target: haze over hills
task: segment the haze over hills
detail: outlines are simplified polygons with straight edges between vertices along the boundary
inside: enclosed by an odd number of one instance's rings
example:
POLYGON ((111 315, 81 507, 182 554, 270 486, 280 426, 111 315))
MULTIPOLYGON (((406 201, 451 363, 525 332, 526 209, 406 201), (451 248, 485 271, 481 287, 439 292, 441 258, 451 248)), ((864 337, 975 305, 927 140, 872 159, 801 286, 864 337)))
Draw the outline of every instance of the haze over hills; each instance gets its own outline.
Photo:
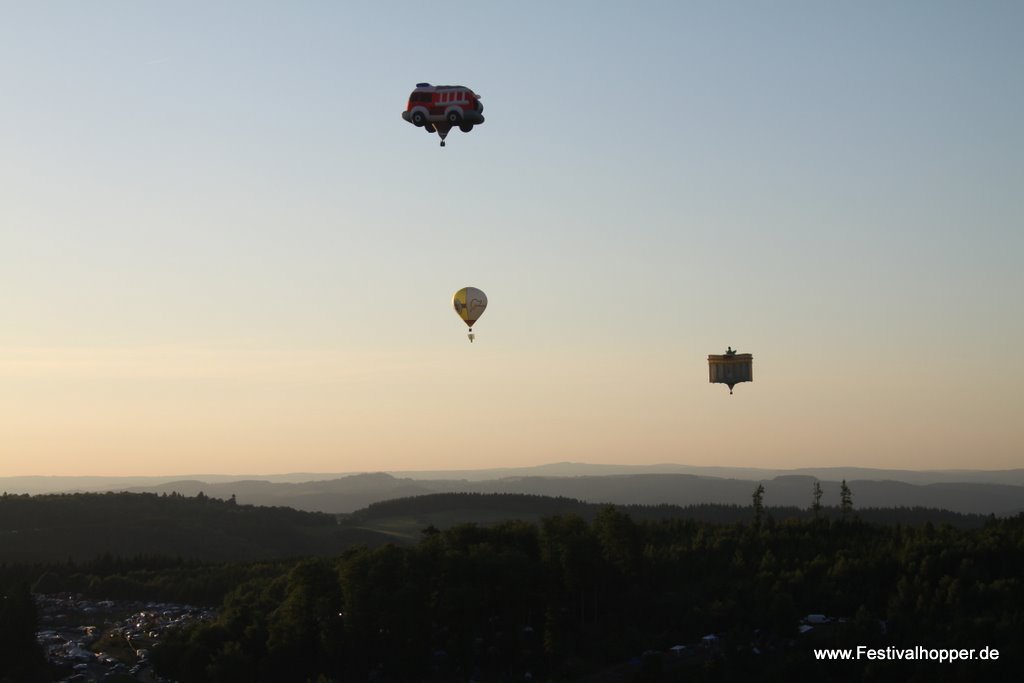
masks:
POLYGON ((820 468, 792 470, 684 466, 671 464, 644 466, 558 463, 536 467, 461 471, 370 473, 343 475, 298 474, 246 477, 222 475, 183 477, 117 478, 87 477, 21 477, 0 479, 0 490, 15 493, 121 490, 192 495, 202 492, 209 496, 226 499, 234 495, 241 504, 287 506, 302 510, 345 514, 382 500, 437 493, 516 493, 567 497, 593 503, 690 505, 708 503, 749 505, 756 482, 765 483, 765 505, 809 507, 814 479, 821 481, 826 505, 839 503, 839 482, 845 478, 853 493, 855 507, 932 507, 964 513, 1009 515, 1024 510, 1024 470, 982 471, 915 471, 854 468, 820 468))
MULTIPOLYGON (((859 480, 897 481, 914 484, 955 483, 986 483, 1024 486, 1024 468, 1005 470, 897 470, 874 468, 846 467, 801 468, 793 469, 702 466, 668 463, 644 465, 594 464, 570 462, 559 462, 535 466, 449 470, 397 470, 384 472, 398 478, 425 480, 450 480, 483 481, 514 477, 566 477, 641 474, 690 474, 700 476, 759 481, 787 475, 810 476, 824 481, 859 480)), ((134 487, 152 487, 167 483, 191 480, 212 483, 223 483, 241 481, 261 481, 275 483, 301 483, 330 480, 367 473, 361 472, 301 472, 281 474, 195 474, 155 476, 22 476, 0 477, 0 491, 19 494, 57 493, 61 492, 122 490, 134 487)))
POLYGON ((669 463, 645 465, 592 464, 568 462, 561 462, 522 468, 495 468, 471 470, 403 471, 389 471, 393 476, 420 479, 463 479, 475 481, 513 477, 537 476, 558 477, 671 473, 758 481, 786 475, 803 475, 823 480, 889 480, 917 484, 946 483, 990 483, 1024 485, 1024 468, 1005 470, 899 470, 875 468, 845 467, 799 468, 794 469, 704 466, 669 463))

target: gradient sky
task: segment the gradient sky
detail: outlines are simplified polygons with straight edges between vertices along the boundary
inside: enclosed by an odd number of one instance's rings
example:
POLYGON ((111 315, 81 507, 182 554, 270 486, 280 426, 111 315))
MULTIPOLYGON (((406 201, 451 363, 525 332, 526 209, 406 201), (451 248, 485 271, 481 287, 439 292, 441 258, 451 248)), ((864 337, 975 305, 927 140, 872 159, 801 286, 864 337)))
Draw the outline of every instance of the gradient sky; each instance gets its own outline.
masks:
POLYGON ((519 466, 561 461, 786 467, 1005 468, 1024 466, 1024 4, 1017 2, 478 2, 453 6, 406 2, 4 2, 0 15, 0 475, 338 472, 519 466), (487 122, 468 135, 453 131, 446 148, 399 117, 418 81, 466 84, 482 96, 487 122), (728 389, 707 383, 707 357, 729 346, 754 355, 754 382, 728 389), (463 285, 483 288, 490 301, 472 346, 450 300, 463 285))

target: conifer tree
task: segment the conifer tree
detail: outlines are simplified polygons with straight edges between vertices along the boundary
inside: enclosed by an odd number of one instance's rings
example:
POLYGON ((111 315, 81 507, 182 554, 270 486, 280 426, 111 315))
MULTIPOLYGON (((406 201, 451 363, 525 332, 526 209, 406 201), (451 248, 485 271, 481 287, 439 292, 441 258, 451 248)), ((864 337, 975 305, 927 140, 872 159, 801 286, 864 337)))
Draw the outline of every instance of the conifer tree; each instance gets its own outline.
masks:
POLYGON ((754 525, 760 527, 764 512, 763 499, 765 488, 763 484, 759 484, 752 495, 754 515, 754 525))
POLYGON ((822 509, 821 500, 823 494, 820 482, 816 480, 813 486, 813 498, 812 509, 815 519, 819 518, 822 509))
POLYGON ((853 508, 852 497, 852 493, 845 480, 842 480, 840 492, 841 494, 841 511, 843 516, 846 517, 851 513, 853 508))

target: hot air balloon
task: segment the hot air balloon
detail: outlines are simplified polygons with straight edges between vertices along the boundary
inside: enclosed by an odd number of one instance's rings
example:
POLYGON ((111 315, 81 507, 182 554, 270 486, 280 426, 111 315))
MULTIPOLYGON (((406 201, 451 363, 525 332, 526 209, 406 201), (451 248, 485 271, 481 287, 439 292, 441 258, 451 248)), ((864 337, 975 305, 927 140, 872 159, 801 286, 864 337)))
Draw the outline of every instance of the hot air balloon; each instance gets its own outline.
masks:
POLYGON ((709 369, 709 382, 714 383, 726 383, 732 395, 735 383, 752 382, 752 354, 739 354, 729 346, 724 355, 708 355, 709 369))
POLYGON ((428 83, 418 83, 408 99, 407 108, 402 114, 402 118, 418 127, 422 127, 429 133, 437 133, 441 139, 440 146, 445 147, 445 138, 452 127, 457 127, 463 132, 469 133, 475 125, 484 123, 483 106, 479 96, 467 87, 455 85, 445 85, 433 86, 428 83))
POLYGON ((453 304, 455 311, 469 327, 468 338, 472 343, 475 337, 472 327, 484 312, 487 305, 487 297, 482 291, 474 287, 464 287, 453 294, 453 304))

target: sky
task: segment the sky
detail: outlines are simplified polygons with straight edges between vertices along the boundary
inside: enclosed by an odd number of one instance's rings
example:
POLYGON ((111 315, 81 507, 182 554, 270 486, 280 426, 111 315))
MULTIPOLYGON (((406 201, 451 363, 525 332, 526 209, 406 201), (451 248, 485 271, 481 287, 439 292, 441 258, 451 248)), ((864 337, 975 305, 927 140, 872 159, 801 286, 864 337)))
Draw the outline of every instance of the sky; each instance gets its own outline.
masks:
POLYGON ((917 469, 998 469, 1024 466, 1024 79, 1024 4, 1017 2, 483 2, 449 6, 408 2, 11 2, 0 9, 0 475, 256 474, 519 467, 560 461, 785 468, 847 466, 917 469), (481 95, 486 121, 468 134, 452 131, 446 147, 399 117, 416 82, 466 85, 481 95), (707 356, 730 347, 753 355, 753 381, 728 389, 708 382, 707 356), (465 285, 481 288, 490 300, 471 344, 450 300, 465 285))

